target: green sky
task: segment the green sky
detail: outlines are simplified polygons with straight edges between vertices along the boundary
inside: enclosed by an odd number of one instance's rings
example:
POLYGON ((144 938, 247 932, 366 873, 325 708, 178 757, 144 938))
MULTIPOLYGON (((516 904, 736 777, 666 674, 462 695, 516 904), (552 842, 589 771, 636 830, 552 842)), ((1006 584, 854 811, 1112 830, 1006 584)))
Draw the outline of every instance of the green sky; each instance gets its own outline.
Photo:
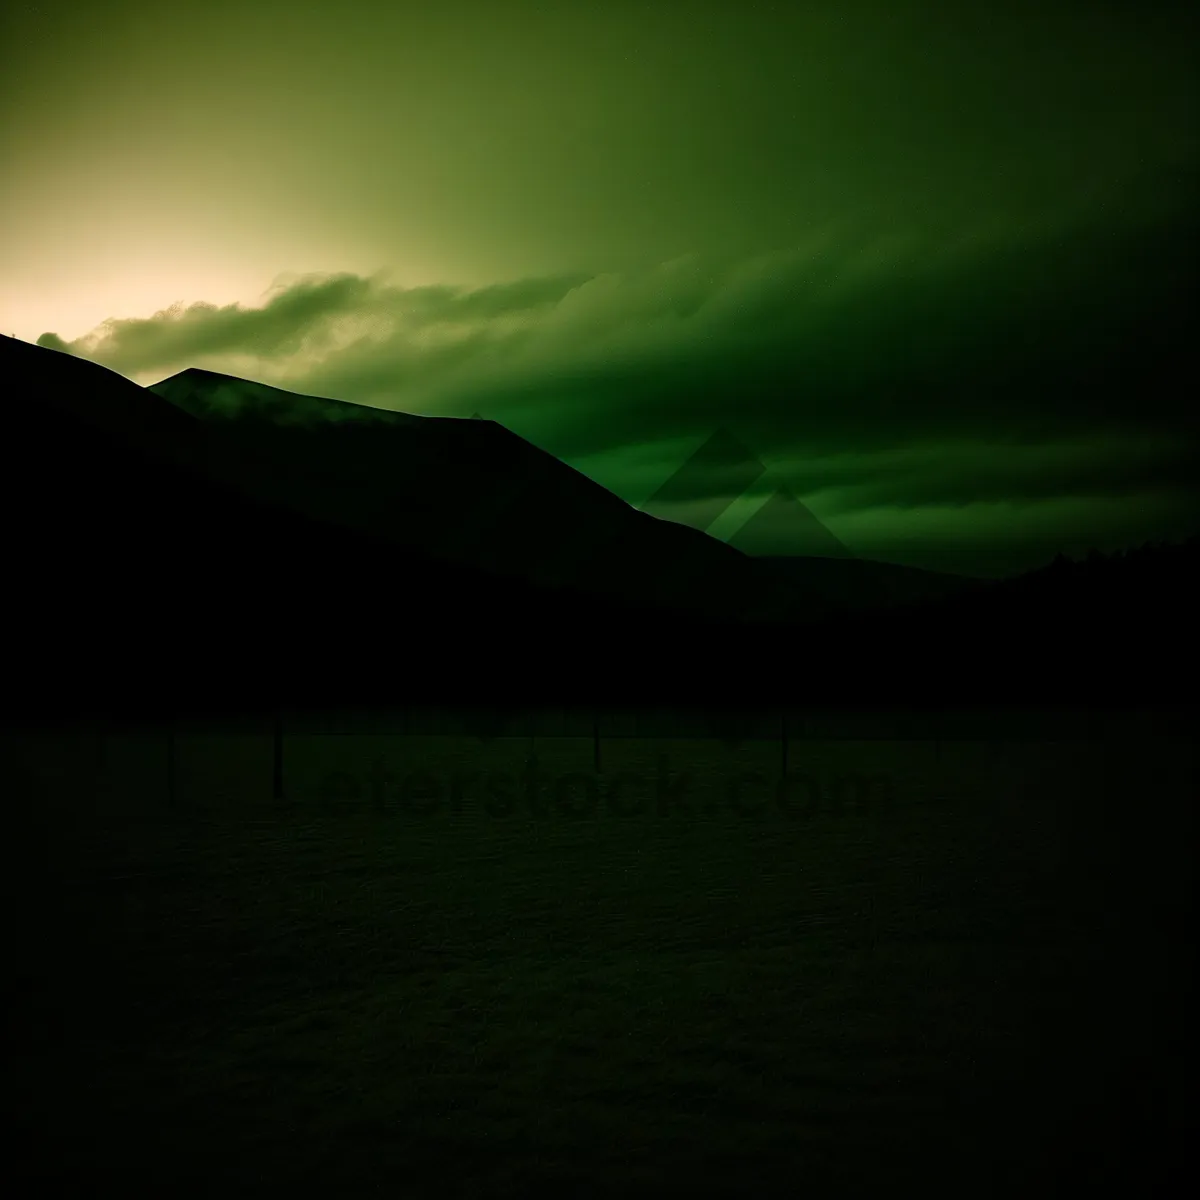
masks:
MULTIPOLYGON (((797 494, 855 554, 996 574, 1067 552, 1194 532, 1200 522, 1190 308, 1194 308, 1198 139, 1195 5, 1127 2, 758 2, 561 3, 497 0, 302 5, 251 0, 191 7, 129 2, 34 5, 15 0, 0 19, 0 329, 93 358, 146 384, 192 364, 382 407, 498 419, 640 505, 718 428, 732 432, 768 469, 724 519, 723 536, 778 486, 797 494)), ((756 549, 787 552, 787 529, 756 549)))

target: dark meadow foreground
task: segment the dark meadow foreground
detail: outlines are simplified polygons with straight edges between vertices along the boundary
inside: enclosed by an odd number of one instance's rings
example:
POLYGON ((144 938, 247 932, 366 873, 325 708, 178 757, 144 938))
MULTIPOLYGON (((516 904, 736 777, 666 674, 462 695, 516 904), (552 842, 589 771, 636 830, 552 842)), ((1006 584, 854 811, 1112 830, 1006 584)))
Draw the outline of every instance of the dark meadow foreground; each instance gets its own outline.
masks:
POLYGON ((43 1189, 109 1187, 129 1195, 289 1192, 410 1195, 712 1195, 1051 1194, 1107 1183, 1150 1195, 1182 1181, 1191 1111, 1191 845, 1195 760, 1183 716, 1061 714, 1031 733, 995 724, 947 735, 794 736, 785 765, 778 740, 703 738, 396 735, 380 724, 308 720, 275 740, 267 724, 232 735, 158 727, 20 729, 5 741, 3 771, 12 824, 17 1021, 9 1119, 22 1165, 43 1189), (527 789, 532 758, 543 784, 527 789))

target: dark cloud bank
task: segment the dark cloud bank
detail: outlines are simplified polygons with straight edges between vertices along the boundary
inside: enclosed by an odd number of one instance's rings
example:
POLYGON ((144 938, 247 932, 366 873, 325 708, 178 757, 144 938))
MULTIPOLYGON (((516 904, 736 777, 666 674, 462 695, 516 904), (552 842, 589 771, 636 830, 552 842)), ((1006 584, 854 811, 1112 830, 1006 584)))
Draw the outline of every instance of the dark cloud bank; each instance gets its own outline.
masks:
MULTIPOLYGON (((70 345, 49 332, 38 343, 85 356, 147 384, 189 365, 201 365, 303 392, 405 411, 490 416, 580 468, 633 503, 641 504, 718 428, 766 466, 739 513, 780 488, 800 497, 854 553, 982 574, 1006 573, 1066 552, 1187 535, 1198 527, 1197 438, 1189 344, 1197 290, 1191 219, 1178 213, 1170 219, 1132 221, 1119 231, 1093 223, 1017 235, 997 225, 957 239, 868 236, 851 228, 829 229, 791 252, 747 258, 688 255, 640 272, 527 279, 478 289, 393 286, 385 276, 310 276, 279 283, 260 307, 180 305, 146 319, 112 320, 70 345)), ((724 475, 696 478, 694 501, 721 497, 724 475)), ((781 531, 750 551, 787 553, 786 529, 781 531)))

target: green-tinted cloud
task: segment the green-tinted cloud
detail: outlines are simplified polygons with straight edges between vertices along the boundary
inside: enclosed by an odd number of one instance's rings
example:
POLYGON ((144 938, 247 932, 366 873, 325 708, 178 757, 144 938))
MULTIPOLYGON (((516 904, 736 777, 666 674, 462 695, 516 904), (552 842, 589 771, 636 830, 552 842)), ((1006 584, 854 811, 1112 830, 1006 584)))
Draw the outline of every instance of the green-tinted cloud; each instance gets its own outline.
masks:
POLYGON ((991 232, 950 246, 931 239, 873 239, 833 230, 792 252, 743 260, 692 255, 637 273, 527 280, 489 288, 398 287, 378 277, 301 278, 278 288, 262 307, 194 305, 136 321, 112 321, 68 348, 137 378, 160 377, 192 364, 227 370, 298 391, 404 410, 462 415, 483 411, 587 470, 637 503, 678 466, 688 441, 725 426, 773 468, 754 488, 763 498, 782 481, 833 524, 869 510, 957 509, 965 521, 978 505, 1172 497, 1181 522, 1194 503, 1195 426, 1179 374, 1190 363, 1189 305, 1193 281, 1176 241, 1184 230, 1134 225, 1119 232, 1082 229, 1019 239, 991 232))

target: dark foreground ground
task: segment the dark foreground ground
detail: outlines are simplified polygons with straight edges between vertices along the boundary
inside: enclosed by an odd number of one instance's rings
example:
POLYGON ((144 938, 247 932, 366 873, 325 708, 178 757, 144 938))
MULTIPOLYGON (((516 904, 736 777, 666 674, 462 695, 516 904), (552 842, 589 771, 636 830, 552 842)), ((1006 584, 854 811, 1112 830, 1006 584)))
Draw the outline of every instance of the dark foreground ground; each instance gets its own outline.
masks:
MULTIPOLYGON (((1193 1086, 1190 1036, 1193 752, 1181 739, 810 743, 791 748, 790 771, 810 778, 790 810, 752 779, 736 803, 726 787, 741 772, 779 773, 778 745, 615 741, 606 744, 595 810, 582 780, 544 789, 542 812, 517 787, 510 812, 478 778, 448 795, 454 771, 522 771, 531 743, 443 738, 313 741, 289 747, 288 805, 274 805, 260 755, 241 774, 212 770, 213 746, 178 747, 174 805, 127 813, 109 785, 81 796, 85 742, 8 744, 6 758, 17 1003, 9 1125, 38 1189, 111 1187, 126 1195, 306 1194, 426 1196, 611 1195, 1066 1195, 1103 1182, 1152 1196, 1183 1168, 1193 1086), (447 788, 432 800, 428 779, 373 806, 365 778, 378 761, 394 772, 426 770, 447 788), (691 804, 656 791, 665 770, 692 772, 691 804)), ((561 739, 532 746, 551 779, 595 769, 590 741, 561 739)))

